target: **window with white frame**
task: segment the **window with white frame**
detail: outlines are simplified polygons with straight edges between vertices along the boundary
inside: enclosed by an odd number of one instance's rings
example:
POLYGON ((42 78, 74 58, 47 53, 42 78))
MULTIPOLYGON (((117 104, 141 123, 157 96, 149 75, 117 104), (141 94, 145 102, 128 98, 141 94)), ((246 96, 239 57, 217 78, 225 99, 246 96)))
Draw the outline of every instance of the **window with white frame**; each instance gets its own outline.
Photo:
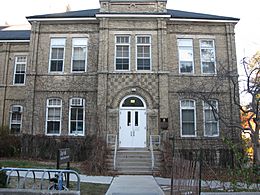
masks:
POLYGON ((84 135, 85 127, 85 100, 82 98, 74 98, 70 99, 70 106, 69 130, 69 134, 72 135, 84 135))
POLYGON ((204 135, 208 137, 214 137, 219 136, 219 121, 216 114, 218 110, 218 102, 215 100, 211 100, 207 103, 208 102, 204 102, 204 135))
POLYGON ((193 73, 194 71, 194 65, 193 48, 193 40, 191 39, 179 39, 177 40, 178 44, 179 60, 179 72, 182 73, 193 73))
POLYGON ((115 62, 116 70, 129 70, 130 68, 130 36, 126 35, 118 35, 114 38, 116 38, 115 53, 115 62))
POLYGON ((64 60, 65 47, 66 39, 64 38, 51 38, 51 46, 50 57, 49 68, 49 72, 63 72, 64 60))
POLYGON ((143 36, 137 36, 136 39, 136 53, 137 70, 151 70, 151 36, 147 36, 141 35, 143 36))
POLYGON ((215 51, 214 40, 200 40, 200 44, 201 60, 201 65, 202 73, 208 74, 212 74, 216 73, 216 68, 215 55, 215 51))
POLYGON ((180 108, 181 124, 181 135, 184 137, 189 137, 196 136, 196 120, 195 101, 193 100, 182 100, 180 104, 180 108))
POLYGON ((16 56, 15 59, 14 76, 14 77, 13 81, 14 85, 23 85, 25 84, 26 70, 27 57, 25 56, 16 56))
POLYGON ((72 53, 72 72, 84 72, 86 71, 87 61, 87 38, 73 38, 72 41, 73 46, 72 53))
POLYGON ((58 135, 60 134, 61 126, 61 122, 62 104, 62 100, 58 98, 52 98, 47 100, 46 117, 46 134, 49 135, 58 135))
POLYGON ((14 105, 11 107, 10 114, 10 125, 11 133, 16 134, 20 133, 21 132, 22 122, 22 115, 23 107, 19 105, 14 105))

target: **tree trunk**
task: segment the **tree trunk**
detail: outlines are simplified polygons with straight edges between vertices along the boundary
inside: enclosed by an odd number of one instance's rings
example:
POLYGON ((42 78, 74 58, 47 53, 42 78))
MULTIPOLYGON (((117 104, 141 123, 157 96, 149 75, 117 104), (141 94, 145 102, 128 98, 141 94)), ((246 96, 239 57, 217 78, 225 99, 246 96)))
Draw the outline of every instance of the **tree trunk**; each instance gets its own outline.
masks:
POLYGON ((256 165, 260 165, 260 147, 258 143, 258 147, 257 145, 254 149, 254 160, 255 158, 254 163, 256 165))
POLYGON ((259 135, 260 123, 260 119, 259 121, 260 117, 258 112, 256 115, 256 118, 254 122, 255 122, 255 131, 252 138, 253 148, 253 156, 254 164, 256 165, 260 165, 260 150, 259 135))

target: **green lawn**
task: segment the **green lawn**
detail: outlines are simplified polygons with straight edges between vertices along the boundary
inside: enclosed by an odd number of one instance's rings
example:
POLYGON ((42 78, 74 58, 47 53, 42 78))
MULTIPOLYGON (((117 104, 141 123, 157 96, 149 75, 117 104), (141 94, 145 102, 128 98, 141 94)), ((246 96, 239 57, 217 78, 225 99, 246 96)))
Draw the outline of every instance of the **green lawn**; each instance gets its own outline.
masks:
POLYGON ((53 165, 49 163, 47 164, 42 163, 34 161, 24 160, 0 160, 0 167, 6 167, 23 168, 47 168, 45 169, 50 168, 55 168, 54 165, 55 167, 54 163, 53 165))
MULTIPOLYGON (((24 168, 30 168, 55 169, 56 167, 56 162, 36 161, 25 160, 15 159, 0 159, 0 167, 5 167, 24 168)), ((105 194, 109 186, 109 185, 98 184, 86 183, 81 183, 81 194, 84 195, 100 195, 105 194)), ((78 165, 76 166, 72 166, 74 165, 72 162, 71 169, 76 171, 79 173, 80 173, 80 169, 78 165)), ((61 169, 65 169, 66 168, 65 165, 61 167, 61 169)), ((75 184, 73 181, 72 183, 73 187, 75 184)))
POLYGON ((82 183, 81 184, 81 195, 102 195, 106 193, 108 189, 109 185, 98 184, 82 183))
MULTIPOLYGON (((47 169, 56 169, 56 162, 52 161, 36 161, 15 159, 10 159, 12 160, 6 159, 0 159, 0 167, 5 167, 22 168, 30 168, 47 169)), ((71 170, 75 170, 76 172, 81 173, 80 168, 76 166, 72 166, 74 165, 72 163, 71 170)), ((66 165, 65 164, 61 166, 60 169, 66 169, 66 165)))

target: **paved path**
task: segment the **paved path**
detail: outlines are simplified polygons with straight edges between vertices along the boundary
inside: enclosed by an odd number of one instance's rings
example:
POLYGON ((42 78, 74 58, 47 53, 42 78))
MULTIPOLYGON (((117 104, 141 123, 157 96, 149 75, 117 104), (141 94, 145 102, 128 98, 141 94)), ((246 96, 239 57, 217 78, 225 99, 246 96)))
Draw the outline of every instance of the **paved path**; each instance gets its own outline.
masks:
MULTIPOLYGON (((110 185, 114 177, 110 176, 90 176, 79 174, 80 180, 81 182, 88 183, 106 184, 110 185)), ((43 175, 43 173, 39 172, 35 172, 35 177, 39 179, 41 179, 43 175)), ((70 174, 70 181, 77 181, 77 179, 75 175, 74 174, 70 174)), ((26 175, 26 171, 19 171, 20 177, 24 177, 26 175)), ((27 176, 29 178, 33 178, 33 175, 31 171, 27 176)), ((11 176, 17 176, 17 172, 12 172, 11 176)), ((49 179, 49 178, 47 174, 45 174, 44 179, 49 179)), ((53 174, 50 176, 53 177, 53 174)), ((9 173, 8 171, 7 174, 9 173)))
POLYGON ((106 195, 164 195, 164 193, 155 180, 153 176, 135 176, 121 175, 117 177, 114 177, 114 179, 107 192, 106 195))

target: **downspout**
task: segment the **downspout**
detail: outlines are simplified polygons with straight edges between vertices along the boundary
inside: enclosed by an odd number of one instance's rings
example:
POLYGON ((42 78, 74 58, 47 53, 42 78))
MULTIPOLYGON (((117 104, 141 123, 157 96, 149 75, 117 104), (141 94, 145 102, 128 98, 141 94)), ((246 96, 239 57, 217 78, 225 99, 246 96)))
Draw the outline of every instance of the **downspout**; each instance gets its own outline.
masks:
MULTIPOLYGON (((230 119, 232 124, 233 122, 233 111, 232 96, 233 98, 232 91, 233 91, 232 89, 230 77, 234 75, 230 75, 230 74, 232 67, 231 68, 232 59, 231 61, 232 55, 232 48, 231 44, 230 29, 230 25, 228 24, 226 24, 226 28, 227 42, 227 46, 228 62, 228 66, 229 78, 228 76, 229 90, 230 112, 230 119)), ((232 127, 231 132, 231 138, 233 141, 234 137, 234 129, 232 126, 231 129, 232 127)))
POLYGON ((3 106, 2 113, 2 128, 5 124, 5 112, 6 102, 5 104, 6 98, 6 94, 8 82, 8 78, 9 66, 10 48, 10 43, 6 43, 6 53, 5 57, 4 72, 4 76, 3 74, 4 78, 3 80, 4 90, 3 106))
POLYGON ((39 38, 39 33, 40 23, 38 22, 34 22, 33 25, 34 37, 33 48, 31 52, 32 54, 31 65, 35 71, 33 74, 33 89, 32 106, 32 114, 31 131, 31 135, 34 135, 34 118, 35 106, 35 102, 36 84, 36 79, 38 68, 38 56, 39 38))

